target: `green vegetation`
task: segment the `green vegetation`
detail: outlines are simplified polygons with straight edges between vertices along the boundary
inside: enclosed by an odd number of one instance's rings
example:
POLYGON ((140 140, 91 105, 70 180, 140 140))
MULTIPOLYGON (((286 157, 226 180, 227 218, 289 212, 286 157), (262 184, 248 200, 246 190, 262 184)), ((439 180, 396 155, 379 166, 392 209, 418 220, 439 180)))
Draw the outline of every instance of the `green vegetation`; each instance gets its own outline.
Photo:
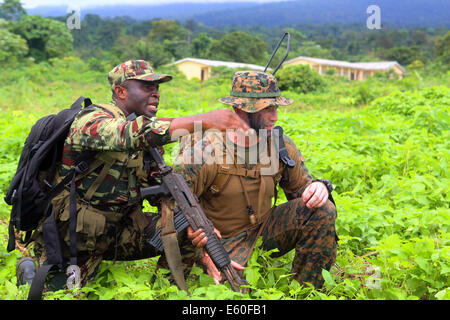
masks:
MULTIPOLYGON (((325 286, 320 290, 288 280, 294 251, 276 259, 257 248, 245 271, 251 289, 248 294, 233 293, 227 284, 217 285, 196 266, 187 282, 193 299, 397 299, 450 300, 450 270, 449 147, 450 82, 448 50, 450 33, 443 29, 409 30, 384 30, 378 33, 356 32, 353 26, 330 26, 290 29, 293 54, 315 54, 330 58, 350 60, 382 59, 388 56, 410 59, 409 75, 401 80, 392 79, 386 74, 376 74, 363 82, 351 81, 329 74, 320 77, 299 67, 295 76, 282 69, 278 73, 284 96, 294 99, 292 106, 279 108, 279 123, 298 146, 307 159, 306 164, 313 176, 330 179, 336 187, 334 195, 338 209, 337 229, 340 239, 336 264, 329 272, 323 271, 325 286)), ((16 287, 15 266, 23 251, 6 252, 7 229, 10 207, 3 202, 3 197, 15 172, 21 149, 31 127, 39 118, 67 107, 82 94, 101 104, 112 99, 106 75, 113 66, 131 57, 148 59, 158 66, 157 70, 174 75, 174 80, 161 86, 160 116, 169 117, 188 115, 224 107, 216 99, 228 95, 234 70, 219 67, 214 72, 215 77, 203 83, 197 80, 189 81, 175 69, 163 64, 188 55, 205 58, 242 59, 263 65, 284 28, 250 27, 230 38, 231 30, 218 30, 187 21, 184 26, 168 19, 138 22, 117 18, 108 20, 87 14, 80 30, 67 31, 61 21, 26 15, 10 0, 0 10, 0 74, 2 81, 0 88, 0 265, 0 299, 27 299, 28 286, 16 287), (239 53, 218 45, 223 39, 230 39, 229 46, 243 47, 239 53), (24 28, 25 18, 36 24, 34 31, 24 28)), ((46 294, 45 299, 188 299, 186 295, 166 280, 167 270, 156 270, 156 258, 132 262, 103 262, 97 276, 87 287, 77 291, 62 291, 46 294)), ((178 149, 174 142, 166 147, 166 160, 170 165, 178 149)), ((280 191, 278 203, 287 201, 280 191)))
POLYGON ((65 25, 55 20, 45 18, 37 15, 38 16, 25 16, 20 21, 10 25, 10 31, 15 34, 19 35, 27 41, 30 56, 37 61, 41 61, 65 55, 70 53, 73 47, 72 44, 72 35, 65 25))
POLYGON ((324 79, 314 70, 309 67, 309 65, 296 65, 283 68, 278 72, 277 77, 278 82, 280 90, 289 90, 294 91, 300 93, 306 93, 320 89, 324 87, 326 83, 324 79))
MULTIPOLYGON (((446 27, 400 28, 387 27, 379 30, 370 30, 359 24, 330 23, 319 25, 314 24, 277 26, 265 24, 261 25, 227 26, 220 28, 211 27, 193 20, 179 21, 163 19, 135 20, 131 17, 118 17, 106 19, 94 14, 85 14, 79 29, 68 30, 66 26, 67 17, 45 18, 41 16, 28 16, 18 0, 5 0, 0 6, 0 43, 5 45, 0 46, 0 62, 18 63, 30 58, 38 62, 56 57, 75 55, 86 61, 93 59, 92 65, 99 60, 104 63, 96 64, 98 68, 114 65, 126 60, 140 58, 150 61, 153 66, 158 67, 182 58, 191 57, 259 64, 264 66, 283 32, 289 31, 291 35, 291 47, 288 59, 301 55, 322 58, 351 61, 367 61, 396 60, 408 70, 410 65, 414 68, 420 68, 431 63, 445 71, 449 68, 448 50, 450 34, 446 27), (17 37, 26 40, 26 49, 17 37), (3 51, 9 53, 9 59, 5 59, 3 51)), ((277 65, 283 55, 279 53, 272 62, 273 66, 277 65)))
MULTIPOLYGON (((243 295, 232 292, 227 285, 214 285, 211 279, 198 268, 194 269, 188 281, 193 299, 450 299, 449 230, 449 118, 450 94, 448 74, 429 76, 421 70, 402 80, 374 77, 364 82, 353 82, 332 76, 323 76, 325 86, 313 92, 302 93, 286 90, 282 94, 295 100, 293 106, 279 108, 279 123, 298 145, 307 159, 307 165, 314 177, 328 177, 336 186, 335 199, 338 205, 337 229, 340 238, 337 262, 330 272, 324 271, 325 285, 321 291, 288 280, 293 252, 275 260, 268 253, 257 250, 250 260, 246 274, 252 289, 249 294, 243 295)), ((109 102, 110 95, 105 72, 90 69, 90 65, 73 56, 15 68, 3 68, 0 72, 5 84, 0 89, 0 133, 1 141, 0 192, 2 198, 14 173, 23 143, 31 127, 38 118, 66 107, 81 94, 99 102, 109 102)), ((156 258, 133 262, 103 262, 96 280, 78 292, 64 291, 46 294, 46 299, 187 299, 185 293, 170 285, 165 276, 168 270, 156 270, 156 258)), ((187 80, 175 70, 159 68, 174 75, 174 80, 161 86, 160 116, 181 116, 223 107, 216 99, 228 95, 232 70, 218 69, 215 78, 203 83, 187 80)), ((6 253, 7 225, 10 208, 2 201, 0 205, 0 263, 0 299, 26 299, 27 286, 16 288, 15 263, 22 254, 19 250, 6 253)), ((177 149, 175 142, 167 147, 167 162, 171 163, 177 149)), ((286 200, 280 191, 278 203, 286 200)))

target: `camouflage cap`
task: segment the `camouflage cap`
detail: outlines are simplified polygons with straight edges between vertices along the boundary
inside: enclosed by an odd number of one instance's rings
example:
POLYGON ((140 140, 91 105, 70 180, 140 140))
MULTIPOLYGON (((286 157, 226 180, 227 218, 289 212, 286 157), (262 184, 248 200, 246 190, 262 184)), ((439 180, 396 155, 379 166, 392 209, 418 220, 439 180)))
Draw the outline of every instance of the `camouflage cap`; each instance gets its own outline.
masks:
POLYGON ((275 105, 288 105, 292 103, 292 100, 288 98, 282 97, 276 79, 273 75, 267 73, 254 71, 239 71, 235 73, 232 82, 232 87, 230 96, 218 99, 221 103, 233 106, 249 113, 254 113, 264 109, 264 108, 275 105))
POLYGON ((147 61, 141 60, 129 60, 115 67, 109 72, 108 76, 108 80, 111 85, 112 90, 117 86, 121 85, 124 82, 132 79, 148 81, 153 81, 159 83, 170 81, 172 78, 172 76, 164 74, 158 74, 153 72, 153 68, 151 66, 147 61))

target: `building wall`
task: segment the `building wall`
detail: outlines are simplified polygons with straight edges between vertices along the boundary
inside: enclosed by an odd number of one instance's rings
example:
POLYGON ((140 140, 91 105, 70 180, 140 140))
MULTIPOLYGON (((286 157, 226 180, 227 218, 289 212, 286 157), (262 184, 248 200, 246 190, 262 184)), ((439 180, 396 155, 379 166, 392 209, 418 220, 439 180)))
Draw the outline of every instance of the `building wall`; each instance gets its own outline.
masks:
POLYGON ((399 68, 401 67, 395 66, 393 68, 394 72, 398 74, 401 80, 401 78, 403 78, 404 73, 402 72, 404 71, 399 68))
MULTIPOLYGON (((344 76, 350 80, 357 80, 362 81, 367 79, 367 77, 373 75, 376 70, 364 70, 345 67, 340 67, 321 65, 307 60, 299 59, 294 61, 293 61, 288 64, 284 64, 283 67, 296 65, 300 64, 304 64, 308 65, 313 69, 319 73, 319 74, 324 75, 328 69, 334 69, 335 71, 334 75, 344 76)), ((403 72, 400 67, 396 66, 392 68, 396 74, 398 74, 401 79, 403 76, 403 72)))
POLYGON ((188 80, 191 80, 192 78, 196 78, 204 81, 210 78, 211 74, 211 67, 198 63, 190 61, 185 61, 178 64, 177 65, 178 69, 185 74, 188 80), (203 70, 203 74, 202 76, 202 72, 203 70), (203 75, 203 80, 202 78, 203 75))

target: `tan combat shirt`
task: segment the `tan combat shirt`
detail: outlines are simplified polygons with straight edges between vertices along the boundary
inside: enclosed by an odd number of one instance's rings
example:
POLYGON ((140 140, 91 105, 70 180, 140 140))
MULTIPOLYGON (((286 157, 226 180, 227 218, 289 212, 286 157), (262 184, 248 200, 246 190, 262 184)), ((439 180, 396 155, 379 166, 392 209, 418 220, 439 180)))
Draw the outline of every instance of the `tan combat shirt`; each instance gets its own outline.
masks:
MULTIPOLYGON (((265 147, 257 149, 257 161, 250 155, 253 149, 247 148, 240 149, 223 134, 218 132, 212 133, 207 133, 197 143, 192 136, 185 136, 180 144, 180 152, 174 163, 174 170, 183 175, 192 191, 198 198, 205 213, 224 238, 232 237, 254 226, 251 221, 247 210, 248 200, 254 210, 257 224, 264 222, 270 214, 277 184, 283 189, 288 198, 298 197, 303 191, 313 180, 304 164, 305 159, 292 140, 287 135, 283 136, 288 154, 296 163, 294 168, 285 168, 283 164, 278 161, 278 169, 267 175, 261 173, 271 167, 261 151, 265 147), (218 159, 222 159, 222 163, 218 163, 218 159), (226 177, 217 178, 222 175, 226 177)), ((270 156, 270 144, 266 149, 266 154, 270 156)))

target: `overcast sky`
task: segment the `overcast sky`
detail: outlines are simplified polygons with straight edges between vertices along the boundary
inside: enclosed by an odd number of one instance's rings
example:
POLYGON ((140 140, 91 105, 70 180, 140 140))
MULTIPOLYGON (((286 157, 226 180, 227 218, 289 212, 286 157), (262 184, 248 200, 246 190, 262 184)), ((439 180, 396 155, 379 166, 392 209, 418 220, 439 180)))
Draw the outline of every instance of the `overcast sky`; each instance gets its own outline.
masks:
POLYGON ((195 2, 199 3, 204 2, 249 2, 262 3, 267 2, 284 1, 282 0, 131 0, 127 1, 119 0, 98 0, 94 1, 90 0, 21 0, 21 2, 25 8, 32 8, 38 6, 73 6, 82 8, 82 7, 121 4, 162 4, 182 2, 195 2))

